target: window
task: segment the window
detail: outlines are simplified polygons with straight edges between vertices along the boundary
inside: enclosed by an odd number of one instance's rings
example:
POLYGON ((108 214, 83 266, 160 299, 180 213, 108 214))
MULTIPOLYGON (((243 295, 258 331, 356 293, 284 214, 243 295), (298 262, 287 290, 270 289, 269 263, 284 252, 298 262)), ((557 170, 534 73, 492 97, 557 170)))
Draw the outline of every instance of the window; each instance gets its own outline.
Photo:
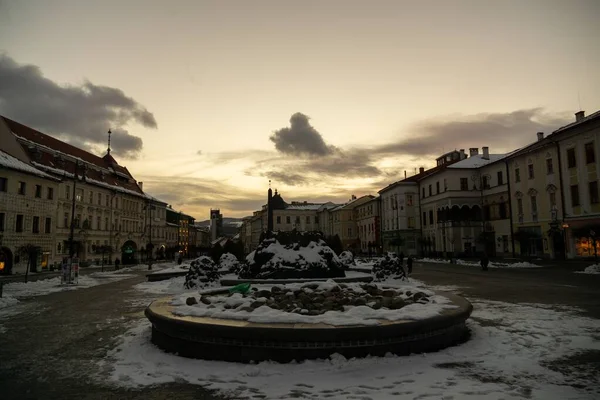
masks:
POLYGON ((276 219, 276 223, 279 224, 281 223, 281 216, 277 216, 276 219))
POLYGON ((89 203, 92 204, 93 202, 93 193, 91 190, 89 193, 89 203))
POLYGON ((77 214, 76 219, 74 223, 74 224, 76 228, 80 228, 81 216, 81 214, 77 214))
POLYGON ((2 232, 4 231, 5 219, 5 213, 0 213, 0 232, 2 232))
POLYGON ((289 224, 291 223, 291 218, 290 216, 286 216, 286 223, 289 224))
POLYGON ((521 215, 523 214, 523 202, 521 198, 517 199, 517 206, 518 214, 521 215))
POLYGON ((16 224, 15 231, 18 232, 23 232, 23 226, 24 216, 21 214, 17 214, 16 219, 16 224))
POLYGON ((310 224, 310 216, 306 216, 306 224, 310 224))
POLYGON ((503 173, 502 171, 498 171, 497 174, 497 179, 498 185, 503 185, 503 173))
POLYGON ((18 192, 18 194, 23 195, 27 194, 26 193, 26 184, 25 182, 19 181, 18 192))
POLYGON ((47 190, 47 198, 48 200, 52 200, 53 198, 53 188, 48 187, 47 190))
POLYGON ((439 194, 440 192, 440 183, 438 180, 436 183, 436 194, 439 194))
POLYGON ((108 208, 109 204, 109 197, 108 193, 105 197, 105 204, 108 208))
POLYGON ((573 148, 571 148, 567 150, 567 160, 568 168, 575 168, 576 166, 576 160, 575 149, 573 148))
POLYGON ((76 201, 80 202, 83 201, 83 189, 77 189, 76 196, 76 201))
POLYGON ((101 205, 102 194, 101 193, 97 193, 97 205, 101 205))
POLYGON ((314 219, 314 223, 317 224, 319 223, 319 216, 315 216, 314 219))
POLYGON ((425 188, 422 188, 422 198, 425 198, 425 188))
POLYGON ((35 197, 37 198, 41 198, 42 196, 42 186, 40 185, 35 185, 35 197))
POLYGON ((553 162, 552 158, 548 158, 547 160, 546 158, 546 165, 547 173, 548 175, 553 174, 553 162))
POLYGON ((580 205, 579 196, 578 185, 571 185, 570 188, 571 200, 572 206, 578 206, 580 205))
POLYGON ((433 214, 433 210, 429 210, 429 224, 432 225, 433 225, 434 221, 433 220, 434 216, 433 214))
POLYGON ((428 186, 428 192, 429 196, 432 196, 432 186, 430 183, 428 186))
POLYGON ((490 187, 490 177, 488 176, 483 176, 482 181, 484 190, 485 189, 489 189, 490 187))
POLYGON ((408 217, 407 222, 407 228, 415 228, 415 218, 413 217, 408 217))
POLYGON ((468 190, 468 178, 460 178, 460 190, 464 191, 468 190))
POLYGON ((119 207, 119 199, 117 198, 115 198, 115 209, 118 209, 119 207))
POLYGON ((532 214, 537 214, 538 209, 537 208, 537 196, 532 196, 530 197, 531 201, 531 206, 532 214))
POLYGON ((427 216, 426 212, 423 212, 422 219, 422 223, 425 227, 427 224, 427 216))
POLYGON ((515 170, 515 182, 517 182, 517 183, 521 181, 520 176, 520 170, 521 169, 517 168, 515 170))
POLYGON ((504 219, 508 218, 507 207, 507 203, 500 203, 499 206, 499 217, 500 219, 504 219))
POLYGON ((352 229, 350 226, 348 229, 348 237, 351 237, 352 235, 352 229))
POLYGON ((598 182, 596 181, 592 181, 594 182, 589 182, 589 189, 590 203, 592 204, 596 204, 600 202, 599 198, 598 189, 598 182))
POLYGON ((407 194, 406 197, 406 205, 408 206, 412 206, 413 204, 413 198, 412 194, 407 194))
POLYGON ((7 192, 7 178, 1 177, 0 178, 0 192, 7 192))
POLYGON ((64 213, 63 227, 65 228, 69 227, 68 224, 68 213, 64 213))
POLYGON ((32 229, 32 233, 39 233, 39 229, 40 217, 38 216, 34 216, 33 219, 32 229))
POLYGON ((299 224, 300 222, 300 217, 298 216, 296 216, 295 221, 296 224, 299 224))
POLYGON ((109 220, 107 216, 105 219, 104 230, 109 230, 109 220))
POLYGON ((534 166, 533 164, 529 164, 528 167, 528 178, 530 179, 534 179, 534 166))
POLYGON ((51 219, 50 217, 46 217, 45 222, 45 231, 43 231, 47 234, 51 233, 51 219))
POLYGON ((549 195, 550 204, 551 208, 556 206, 556 193, 554 192, 550 192, 549 195))
POLYGON ((590 143, 586 143, 584 147, 585 148, 586 164, 590 164, 595 162, 595 157, 594 144, 595 143, 591 142, 590 143))
POLYGON ((70 198, 70 187, 68 184, 65 188, 65 196, 68 201, 70 198))
POLYGON ((447 184, 447 180, 445 177, 443 182, 444 186, 444 191, 447 191, 448 189, 447 184))

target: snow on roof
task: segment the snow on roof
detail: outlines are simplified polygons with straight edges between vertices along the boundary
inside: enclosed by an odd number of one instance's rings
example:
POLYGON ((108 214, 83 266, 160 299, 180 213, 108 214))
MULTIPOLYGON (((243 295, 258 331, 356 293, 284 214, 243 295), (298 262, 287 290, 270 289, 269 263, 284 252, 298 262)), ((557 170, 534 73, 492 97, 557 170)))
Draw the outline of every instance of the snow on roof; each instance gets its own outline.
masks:
POLYGON ((553 134, 561 132, 574 127, 575 126, 588 121, 595 118, 600 117, 600 111, 597 111, 583 118, 579 121, 576 121, 569 124, 565 126, 559 128, 552 133, 553 134))
POLYGON ((474 169, 482 167, 486 165, 500 160, 506 157, 508 154, 489 154, 489 159, 484 159, 482 154, 471 156, 465 159, 448 166, 447 168, 460 169, 474 169))
POLYGON ((319 204, 313 203, 291 203, 293 204, 289 204, 286 208, 286 210, 313 210, 315 211, 319 209, 324 204, 320 203, 319 204))
POLYGON ((7 168, 24 172, 42 177, 47 178, 58 181, 58 179, 20 160, 0 150, 0 165, 7 168))

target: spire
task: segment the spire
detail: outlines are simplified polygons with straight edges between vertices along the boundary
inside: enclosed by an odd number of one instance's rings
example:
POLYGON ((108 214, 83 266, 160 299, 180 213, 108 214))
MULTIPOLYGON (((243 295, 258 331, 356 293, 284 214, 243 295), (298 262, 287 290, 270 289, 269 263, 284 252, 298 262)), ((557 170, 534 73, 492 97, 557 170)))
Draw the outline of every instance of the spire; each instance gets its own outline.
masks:
POLYGON ((110 129, 108 131, 108 145, 107 154, 110 154, 111 148, 110 146, 111 136, 112 133, 110 129))

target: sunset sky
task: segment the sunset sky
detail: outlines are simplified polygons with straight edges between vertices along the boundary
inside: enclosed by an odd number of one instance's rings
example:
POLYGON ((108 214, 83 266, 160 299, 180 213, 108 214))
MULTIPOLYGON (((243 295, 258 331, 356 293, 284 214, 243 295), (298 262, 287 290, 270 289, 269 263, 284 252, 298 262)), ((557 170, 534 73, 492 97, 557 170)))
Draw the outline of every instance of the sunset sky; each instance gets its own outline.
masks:
POLYGON ((502 153, 535 140, 537 130, 547 133, 574 120, 573 114, 581 108, 588 114, 600 109, 600 1, 531 1, 162 1, 0 0, 0 114, 103 156, 106 149, 106 131, 114 130, 113 154, 144 186, 144 190, 201 220, 209 218, 209 208, 220 208, 227 217, 249 215, 265 202, 269 178, 287 200, 344 201, 353 195, 372 194, 420 166, 431 167, 437 155, 454 149, 489 146, 491 153, 502 153))

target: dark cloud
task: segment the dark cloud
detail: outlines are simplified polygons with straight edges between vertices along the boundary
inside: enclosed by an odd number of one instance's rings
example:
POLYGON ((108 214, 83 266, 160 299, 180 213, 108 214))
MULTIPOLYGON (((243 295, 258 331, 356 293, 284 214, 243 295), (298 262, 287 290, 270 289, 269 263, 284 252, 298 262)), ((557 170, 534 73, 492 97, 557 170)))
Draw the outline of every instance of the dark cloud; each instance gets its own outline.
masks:
POLYGON ((202 150, 198 150, 196 154, 200 156, 203 154, 202 150))
POLYGON ((403 153, 409 155, 438 155, 442 153, 442 149, 449 151, 453 149, 488 146, 493 154, 513 150, 536 140, 536 132, 543 132, 548 134, 560 127, 572 122, 572 118, 562 114, 548 114, 541 108, 533 108, 504 113, 485 113, 454 119, 436 119, 419 122, 410 129, 411 137, 396 143, 391 143, 372 149, 373 154, 384 155, 403 153))
POLYGON ((326 156, 335 152, 337 148, 326 144, 322 136, 314 127, 310 125, 308 116, 298 112, 291 116, 290 121, 290 127, 282 128, 274 132, 270 139, 274 144, 277 150, 282 153, 297 156, 326 156))
POLYGON ((44 76, 37 66, 19 64, 5 54, 0 54, 0 113, 10 118, 45 132, 58 136, 63 140, 90 150, 106 143, 108 128, 112 129, 112 145, 113 153, 122 157, 136 158, 143 147, 142 139, 129 133, 123 126, 133 122, 148 128, 158 128, 154 115, 132 98, 127 96, 120 89, 97 85, 87 81, 80 85, 62 86, 44 76))

